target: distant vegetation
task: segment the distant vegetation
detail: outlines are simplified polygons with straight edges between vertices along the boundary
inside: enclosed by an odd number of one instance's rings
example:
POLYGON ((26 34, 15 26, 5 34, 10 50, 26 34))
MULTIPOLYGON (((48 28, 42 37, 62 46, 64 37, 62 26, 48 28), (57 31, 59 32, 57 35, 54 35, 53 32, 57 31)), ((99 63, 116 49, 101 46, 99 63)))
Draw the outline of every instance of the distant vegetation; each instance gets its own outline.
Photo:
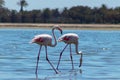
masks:
POLYGON ((79 23, 83 24, 88 23, 100 23, 100 24, 104 23, 119 24, 120 22, 120 7, 113 8, 109 8, 105 5, 104 4, 99 7, 99 8, 97 7, 93 8, 86 6, 75 6, 68 9, 69 8, 65 8, 61 11, 58 9, 51 9, 47 8, 42 10, 37 10, 25 11, 23 10, 24 6, 26 6, 29 4, 26 2, 24 2, 25 0, 21 0, 18 3, 20 7, 20 11, 19 12, 15 10, 9 10, 8 8, 4 7, 4 2, 5 4, 4 0, 0 0, 0 22, 3 23, 3 22, 6 23, 79 23), (22 3, 21 1, 22 1, 23 1, 22 3))

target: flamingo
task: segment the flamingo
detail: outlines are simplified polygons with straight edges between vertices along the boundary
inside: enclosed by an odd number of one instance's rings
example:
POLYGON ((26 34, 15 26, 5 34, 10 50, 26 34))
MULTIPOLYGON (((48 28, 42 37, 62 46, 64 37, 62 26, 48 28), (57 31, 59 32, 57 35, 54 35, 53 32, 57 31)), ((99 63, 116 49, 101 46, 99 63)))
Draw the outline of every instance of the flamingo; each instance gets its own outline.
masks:
POLYGON ((80 63, 79 67, 81 67, 82 63, 82 52, 80 52, 82 51, 78 52, 78 42, 79 36, 77 34, 73 33, 69 33, 62 35, 58 40, 59 42, 63 41, 62 42, 66 43, 66 45, 63 49, 60 54, 59 59, 57 66, 56 70, 57 69, 58 71, 58 69, 62 55, 62 54, 68 45, 69 45, 70 49, 70 56, 72 65, 72 69, 74 69, 73 61, 71 48, 71 44, 74 44, 76 49, 76 53, 81 55, 80 59, 80 63))
POLYGON ((35 73, 37 76, 38 70, 38 66, 40 53, 42 46, 45 46, 46 58, 46 59, 56 73, 58 73, 56 69, 55 69, 53 65, 48 58, 47 47, 47 46, 54 47, 57 45, 56 37, 54 33, 54 31, 55 29, 60 31, 62 35, 62 29, 58 26, 57 25, 52 28, 52 32, 54 39, 54 44, 52 44, 52 36, 48 34, 43 34, 37 35, 32 39, 30 43, 35 43, 39 45, 40 45, 39 52, 38 51, 37 61, 35 73))

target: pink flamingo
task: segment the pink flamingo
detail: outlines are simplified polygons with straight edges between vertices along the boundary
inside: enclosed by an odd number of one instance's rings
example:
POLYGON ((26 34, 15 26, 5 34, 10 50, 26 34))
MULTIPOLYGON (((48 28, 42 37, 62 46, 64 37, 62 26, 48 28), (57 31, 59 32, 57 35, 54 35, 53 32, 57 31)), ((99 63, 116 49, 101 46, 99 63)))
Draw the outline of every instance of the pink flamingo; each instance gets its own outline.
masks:
POLYGON ((71 44, 75 44, 76 52, 77 54, 81 54, 80 63, 79 67, 81 67, 82 63, 82 52, 80 52, 82 51, 78 52, 78 40, 79 38, 77 34, 73 33, 68 33, 63 35, 57 40, 60 41, 64 41, 62 42, 66 43, 66 45, 62 51, 61 51, 59 59, 57 66, 56 70, 57 68, 57 71, 60 63, 60 62, 62 54, 66 47, 69 45, 70 49, 70 56, 72 65, 72 69, 74 69, 73 61, 71 48, 71 44))
POLYGON ((47 50, 47 46, 54 47, 57 45, 56 37, 54 33, 54 31, 55 29, 60 31, 62 35, 62 29, 60 27, 56 26, 55 25, 52 29, 52 33, 54 38, 54 44, 52 44, 52 36, 47 34, 43 34, 37 35, 32 39, 31 43, 37 43, 39 46, 40 44, 40 46, 37 59, 36 69, 35 73, 37 74, 38 68, 39 59, 40 53, 42 46, 45 46, 46 58, 46 59, 56 73, 59 73, 57 71, 49 60, 48 57, 47 50))

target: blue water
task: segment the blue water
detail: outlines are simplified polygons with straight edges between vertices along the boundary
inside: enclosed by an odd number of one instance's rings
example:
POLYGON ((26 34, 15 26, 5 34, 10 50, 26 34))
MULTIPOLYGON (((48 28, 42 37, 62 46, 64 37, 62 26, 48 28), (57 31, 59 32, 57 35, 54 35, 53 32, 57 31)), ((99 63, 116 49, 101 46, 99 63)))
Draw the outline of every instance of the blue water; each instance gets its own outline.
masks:
MULTIPOLYGON (((55 74, 51 67, 48 63, 45 58, 45 51, 44 46, 42 49, 40 59, 38 72, 38 76, 39 80, 120 80, 120 31, 113 31, 85 30, 64 30, 64 34, 66 33, 73 32, 78 34, 80 38, 79 41, 79 50, 83 52, 83 64, 81 68, 77 67, 79 66, 79 55, 76 55, 74 48, 75 48, 73 44, 72 46, 72 50, 75 70, 72 70, 69 53, 69 47, 67 48, 63 54, 61 62, 59 68, 60 72, 59 74, 55 74)), ((33 29, 0 29, 0 80, 35 80, 36 78, 35 74, 36 58, 38 53, 39 47, 39 45, 35 44, 29 44, 29 42, 34 36, 35 35, 43 33, 51 34, 51 30, 33 29)), ((63 42, 59 42, 57 46, 53 48, 52 47, 48 47, 48 56, 50 60, 56 68, 59 56, 59 54, 65 45, 63 42)), ((61 35, 56 30, 56 34, 58 38, 61 35)))

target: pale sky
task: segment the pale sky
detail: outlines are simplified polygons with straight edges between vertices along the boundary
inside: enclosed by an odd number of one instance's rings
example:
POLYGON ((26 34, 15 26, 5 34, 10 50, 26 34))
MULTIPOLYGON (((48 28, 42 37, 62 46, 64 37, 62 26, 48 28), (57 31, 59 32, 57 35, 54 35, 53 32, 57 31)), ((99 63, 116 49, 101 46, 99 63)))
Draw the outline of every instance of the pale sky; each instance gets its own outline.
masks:
MULTIPOLYGON (((80 5, 84 6, 88 6, 93 8, 94 7, 99 7, 102 5, 100 4, 105 4, 106 6, 110 8, 114 8, 119 6, 120 8, 120 0, 25 0, 28 2, 29 6, 26 7, 25 10, 41 9, 48 8, 53 9, 57 8, 62 9, 65 7, 70 8, 73 6, 80 6, 80 5)), ((5 7, 9 8, 10 9, 20 10, 18 9, 20 8, 17 4, 17 2, 20 0, 5 0, 5 7)))

